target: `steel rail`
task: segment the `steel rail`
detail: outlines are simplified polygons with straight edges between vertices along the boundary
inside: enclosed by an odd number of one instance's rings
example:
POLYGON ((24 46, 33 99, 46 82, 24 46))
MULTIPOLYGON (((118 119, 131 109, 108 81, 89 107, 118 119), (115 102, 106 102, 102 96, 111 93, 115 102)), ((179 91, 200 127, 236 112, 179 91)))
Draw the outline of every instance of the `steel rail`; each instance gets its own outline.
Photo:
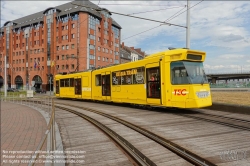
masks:
POLYGON ((201 113, 199 112, 201 114, 208 116, 220 118, 229 120, 236 121, 244 123, 250 123, 250 121, 248 120, 236 118, 223 116, 222 115, 218 115, 210 114, 202 112, 201 113))
POLYGON ((115 132, 101 123, 94 119, 90 117, 79 112, 75 111, 71 109, 60 106, 55 106, 55 107, 72 113, 77 115, 93 124, 101 130, 111 138, 124 150, 125 150, 128 155, 133 158, 135 162, 139 165, 144 166, 156 166, 156 164, 143 154, 130 143, 115 132))
MULTIPOLYGON (((180 116, 191 118, 195 119, 209 122, 222 125, 235 128, 239 129, 244 130, 250 131, 250 127, 242 126, 226 122, 220 121, 217 119, 217 120, 206 118, 208 117, 200 117, 203 115, 198 114, 200 115, 195 115, 181 114, 177 114, 180 116)), ((219 118, 223 119, 222 118, 226 119, 226 117, 220 117, 215 115, 216 116, 212 116, 215 118, 219 118)), ((226 120, 231 120, 231 122, 233 118, 229 119, 229 118, 226 120)), ((243 122, 244 120, 241 122, 244 123, 250 123, 248 122, 243 122)), ((206 114, 203 116, 207 116, 206 114)), ((234 120, 238 120, 240 119, 236 119, 234 120)), ((247 124, 248 126, 250 125, 248 124, 247 124)))
POLYGON ((203 158, 184 148, 176 144, 171 141, 164 138, 143 128, 133 124, 129 122, 105 113, 98 111, 94 109, 85 107, 66 104, 60 103, 60 105, 64 105, 68 106, 82 109, 98 114, 113 120, 118 122, 134 130, 151 139, 168 149, 174 153, 178 155, 191 163, 195 165, 202 166, 215 166, 215 164, 203 158))

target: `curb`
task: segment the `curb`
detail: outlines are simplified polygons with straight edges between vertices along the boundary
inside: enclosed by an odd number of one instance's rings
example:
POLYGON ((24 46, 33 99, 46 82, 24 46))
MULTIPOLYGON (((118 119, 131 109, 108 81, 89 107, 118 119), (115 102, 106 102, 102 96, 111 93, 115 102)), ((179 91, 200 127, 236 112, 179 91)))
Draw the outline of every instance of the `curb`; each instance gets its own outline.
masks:
POLYGON ((220 111, 229 112, 233 113, 246 114, 250 115, 250 106, 246 106, 240 105, 231 104, 219 103, 213 102, 213 105, 209 107, 204 108, 207 109, 216 110, 220 111))

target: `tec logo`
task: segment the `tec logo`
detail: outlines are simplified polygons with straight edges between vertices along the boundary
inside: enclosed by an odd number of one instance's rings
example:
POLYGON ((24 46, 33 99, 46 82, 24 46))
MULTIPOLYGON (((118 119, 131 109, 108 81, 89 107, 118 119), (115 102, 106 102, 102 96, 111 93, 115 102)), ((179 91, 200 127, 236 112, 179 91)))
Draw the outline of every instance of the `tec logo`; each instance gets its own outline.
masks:
POLYGON ((175 95, 180 95, 185 96, 188 92, 187 93, 186 89, 174 89, 174 92, 171 92, 175 95))

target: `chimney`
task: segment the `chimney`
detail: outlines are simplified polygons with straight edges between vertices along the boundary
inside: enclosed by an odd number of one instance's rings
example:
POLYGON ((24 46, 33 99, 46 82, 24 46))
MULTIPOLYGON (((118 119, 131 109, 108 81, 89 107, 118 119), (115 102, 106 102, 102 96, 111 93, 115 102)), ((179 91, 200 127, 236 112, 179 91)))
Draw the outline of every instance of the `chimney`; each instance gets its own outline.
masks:
POLYGON ((122 48, 124 48, 124 42, 122 42, 122 48))

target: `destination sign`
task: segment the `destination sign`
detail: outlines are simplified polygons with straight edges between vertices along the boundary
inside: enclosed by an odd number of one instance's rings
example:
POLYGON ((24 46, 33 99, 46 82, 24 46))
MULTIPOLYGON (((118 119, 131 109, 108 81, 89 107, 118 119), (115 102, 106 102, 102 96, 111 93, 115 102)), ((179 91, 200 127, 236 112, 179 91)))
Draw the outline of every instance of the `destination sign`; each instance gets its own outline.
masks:
POLYGON ((116 77, 120 76, 124 76, 129 75, 137 74, 137 69, 132 69, 130 70, 122 71, 116 72, 116 77))

